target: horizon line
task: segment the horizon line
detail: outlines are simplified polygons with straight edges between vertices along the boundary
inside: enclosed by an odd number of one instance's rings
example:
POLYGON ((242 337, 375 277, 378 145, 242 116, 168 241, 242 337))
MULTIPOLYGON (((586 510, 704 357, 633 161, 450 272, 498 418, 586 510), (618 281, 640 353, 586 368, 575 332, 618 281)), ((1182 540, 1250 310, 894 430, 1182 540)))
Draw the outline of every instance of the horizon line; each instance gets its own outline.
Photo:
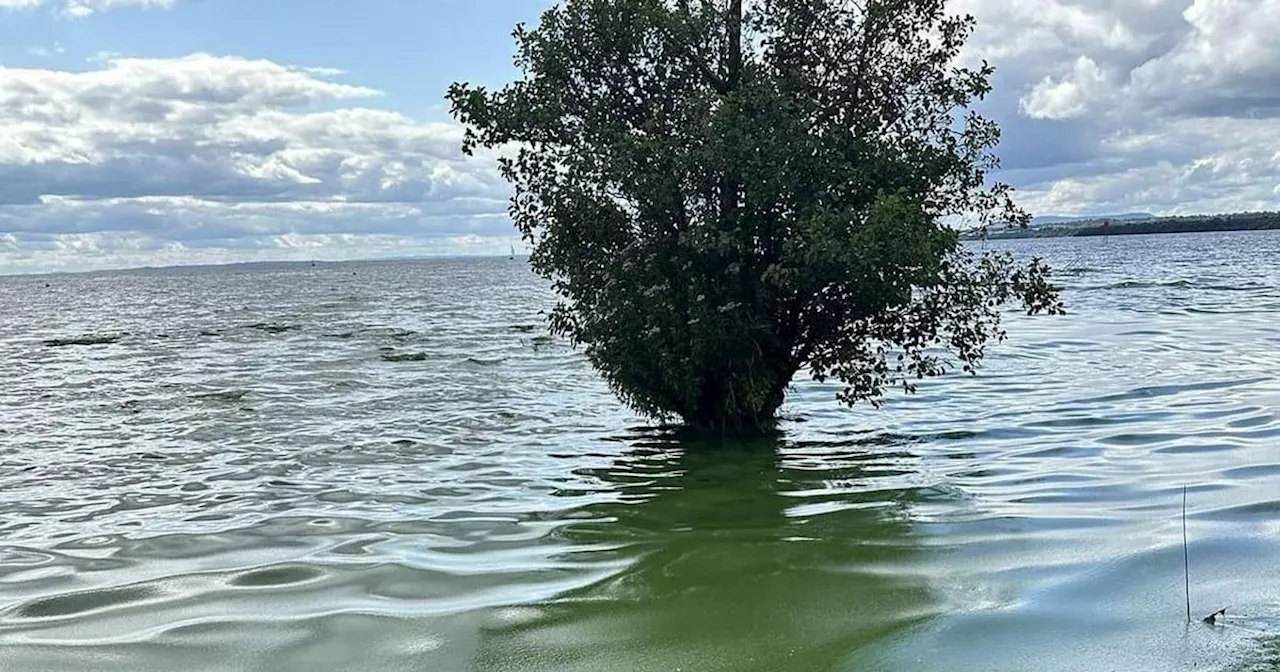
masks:
MULTIPOLYGON (((154 265, 143 264, 73 270, 9 271, 0 268, 0 277, 10 278, 70 275, 85 275, 89 274, 155 270, 221 268, 236 266, 299 265, 332 265, 379 262, 449 260, 454 259, 508 259, 513 258, 508 254, 486 253, 469 253, 431 254, 389 257, 376 257, 324 260, 318 258, 301 260, 292 258, 288 259, 212 262, 196 263, 178 263, 154 265)), ((515 254, 515 258, 529 257, 528 251, 515 254)))

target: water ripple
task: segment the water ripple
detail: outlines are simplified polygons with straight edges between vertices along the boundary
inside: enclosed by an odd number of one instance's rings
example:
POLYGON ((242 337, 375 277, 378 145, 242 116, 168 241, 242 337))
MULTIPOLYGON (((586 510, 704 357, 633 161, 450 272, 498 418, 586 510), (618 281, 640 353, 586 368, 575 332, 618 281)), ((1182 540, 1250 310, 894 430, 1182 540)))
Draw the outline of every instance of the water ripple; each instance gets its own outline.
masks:
POLYGON ((799 379, 787 405, 782 436, 753 443, 697 442, 667 428, 637 424, 568 345, 548 335, 540 314, 553 298, 522 264, 500 259, 175 269, 0 280, 0 368, 6 423, 0 430, 0 668, 7 670, 396 670, 587 670, 1208 669, 1267 661, 1280 595, 1272 580, 1280 545, 1279 370, 1274 314, 1280 308, 1279 235, 1260 233, 1201 239, 1191 236, 1002 243, 1056 263, 1073 314, 1063 319, 1010 316, 1010 341, 994 349, 981 375, 927 380, 916 397, 891 396, 882 410, 838 408, 833 385, 799 379), (1198 612, 1231 605, 1226 627, 1182 624, 1182 485, 1188 486, 1192 600, 1198 612))

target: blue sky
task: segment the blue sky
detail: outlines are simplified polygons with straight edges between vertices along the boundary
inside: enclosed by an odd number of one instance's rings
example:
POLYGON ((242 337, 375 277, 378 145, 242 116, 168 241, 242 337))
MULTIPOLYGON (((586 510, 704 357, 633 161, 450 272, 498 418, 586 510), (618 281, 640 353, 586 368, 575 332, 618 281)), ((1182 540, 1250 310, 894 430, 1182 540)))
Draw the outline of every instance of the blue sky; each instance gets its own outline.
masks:
POLYGON ((37 10, 0 12, 0 61, 9 66, 79 70, 92 69, 92 61, 102 53, 140 57, 179 57, 195 52, 226 54, 302 66, 344 69, 342 80, 382 90, 386 96, 375 104, 442 121, 449 118, 441 96, 450 83, 459 79, 499 85, 513 77, 511 28, 519 21, 534 22, 547 3, 536 0, 370 0, 362 3, 345 0, 198 0, 174 3, 169 9, 122 7, 96 12, 88 17, 71 21, 52 1, 37 10))
MULTIPOLYGON (((519 21, 534 22, 549 0, 0 0, 0 273, 175 263, 503 252, 516 240, 505 214, 508 187, 497 177, 493 156, 464 157, 457 151, 462 130, 449 118, 442 96, 451 81, 462 80, 498 85, 513 78, 511 28, 519 21)), ((1163 214, 1280 209, 1280 12, 1280 0, 949 0, 952 10, 975 14, 980 24, 963 57, 988 59, 997 66, 996 91, 983 108, 1003 126, 1005 170, 997 176, 1016 186, 1020 203, 1037 214, 1088 214, 1141 211, 1163 214)))

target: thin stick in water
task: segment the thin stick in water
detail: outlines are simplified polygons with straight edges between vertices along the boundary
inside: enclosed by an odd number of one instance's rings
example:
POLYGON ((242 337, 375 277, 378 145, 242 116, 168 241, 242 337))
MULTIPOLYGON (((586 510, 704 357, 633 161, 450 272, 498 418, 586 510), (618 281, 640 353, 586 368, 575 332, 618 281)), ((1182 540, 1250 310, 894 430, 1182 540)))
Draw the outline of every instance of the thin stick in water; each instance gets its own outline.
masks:
POLYGON ((1189 588, 1189 560, 1186 525, 1186 515, 1187 487, 1184 483, 1183 491, 1182 514, 1182 524, 1184 555, 1184 570, 1186 605, 1186 615, 1188 625, 1191 621, 1191 612, 1189 588))

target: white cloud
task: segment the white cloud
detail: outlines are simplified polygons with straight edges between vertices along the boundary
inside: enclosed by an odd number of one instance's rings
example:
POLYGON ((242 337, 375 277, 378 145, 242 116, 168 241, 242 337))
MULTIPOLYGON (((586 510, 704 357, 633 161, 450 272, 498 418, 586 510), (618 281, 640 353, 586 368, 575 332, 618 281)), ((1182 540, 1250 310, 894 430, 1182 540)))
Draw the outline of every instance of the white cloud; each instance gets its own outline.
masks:
MULTIPOLYGON (((133 58, 103 53, 82 71, 0 67, 0 270, 280 257, 354 257, 466 250, 504 251, 514 234, 505 216, 507 188, 494 171, 493 157, 465 158, 459 152, 461 129, 450 123, 427 123, 385 108, 385 96, 336 69, 206 54, 172 58, 133 58)), ((1280 0, 950 0, 953 9, 975 13, 980 24, 965 58, 988 58, 998 67, 995 88, 984 109, 1004 127, 1004 178, 1019 187, 1022 203, 1039 214, 1133 211, 1181 213, 1280 208, 1280 40, 1280 0)), ((169 6, 168 0, 0 0, 0 9, 45 8, 75 15, 123 6, 169 6)))
POLYGON ((1280 159, 1275 148, 1280 148, 1280 130, 1273 119, 1191 118, 1163 121, 1147 132, 1132 131, 1118 134, 1104 142, 1094 170, 1058 179, 1028 191, 1025 202, 1041 212, 1074 212, 1090 207, 1115 211, 1144 210, 1174 214, 1276 209, 1280 204, 1280 159))
POLYGON ((33 56, 40 57, 48 57, 52 55, 60 55, 65 53, 65 49, 60 43, 56 43, 51 47, 32 47, 27 49, 27 53, 33 56))
POLYGON ((146 8, 151 7, 164 8, 171 7, 176 0, 0 0, 0 10, 29 10, 48 5, 56 7, 58 12, 66 16, 76 18, 82 18, 103 10, 125 7, 139 7, 146 8))
POLYGON ((492 157, 466 158, 460 154, 461 130, 454 124, 420 122, 395 112, 359 105, 380 98, 380 91, 341 82, 338 69, 289 67, 269 61, 197 54, 175 59, 108 58, 87 72, 0 67, 0 231, 15 237, 0 250, 0 266, 24 267, 65 254, 84 266, 116 262, 131 255, 141 262, 158 255, 203 258, 215 252, 232 256, 269 250, 285 256, 298 250, 297 240, 310 241, 307 254, 316 254, 315 245, 331 245, 328 256, 357 256, 418 249, 439 249, 443 241, 479 240, 492 251, 502 251, 514 234, 505 216, 507 188, 496 173, 492 157))
POLYGON ((1062 78, 1056 79, 1052 76, 1047 76, 1034 86, 1031 92, 1021 99, 1020 106, 1023 113, 1032 118, 1055 119, 1065 119, 1079 116, 1087 112, 1090 103, 1104 95, 1107 85, 1106 76, 1091 58, 1083 55, 1077 58, 1070 72, 1062 78))
POLYGON ((1216 212, 1249 209, 1280 209, 1280 163, 1275 155, 1280 136, 1274 129, 1280 119, 1280 41, 1280 0, 953 0, 952 8, 973 13, 980 23, 966 57, 990 59, 998 69, 995 93, 987 108, 1004 126, 1005 179, 1020 187, 1022 203, 1041 214, 1143 210, 1160 213, 1216 212))

